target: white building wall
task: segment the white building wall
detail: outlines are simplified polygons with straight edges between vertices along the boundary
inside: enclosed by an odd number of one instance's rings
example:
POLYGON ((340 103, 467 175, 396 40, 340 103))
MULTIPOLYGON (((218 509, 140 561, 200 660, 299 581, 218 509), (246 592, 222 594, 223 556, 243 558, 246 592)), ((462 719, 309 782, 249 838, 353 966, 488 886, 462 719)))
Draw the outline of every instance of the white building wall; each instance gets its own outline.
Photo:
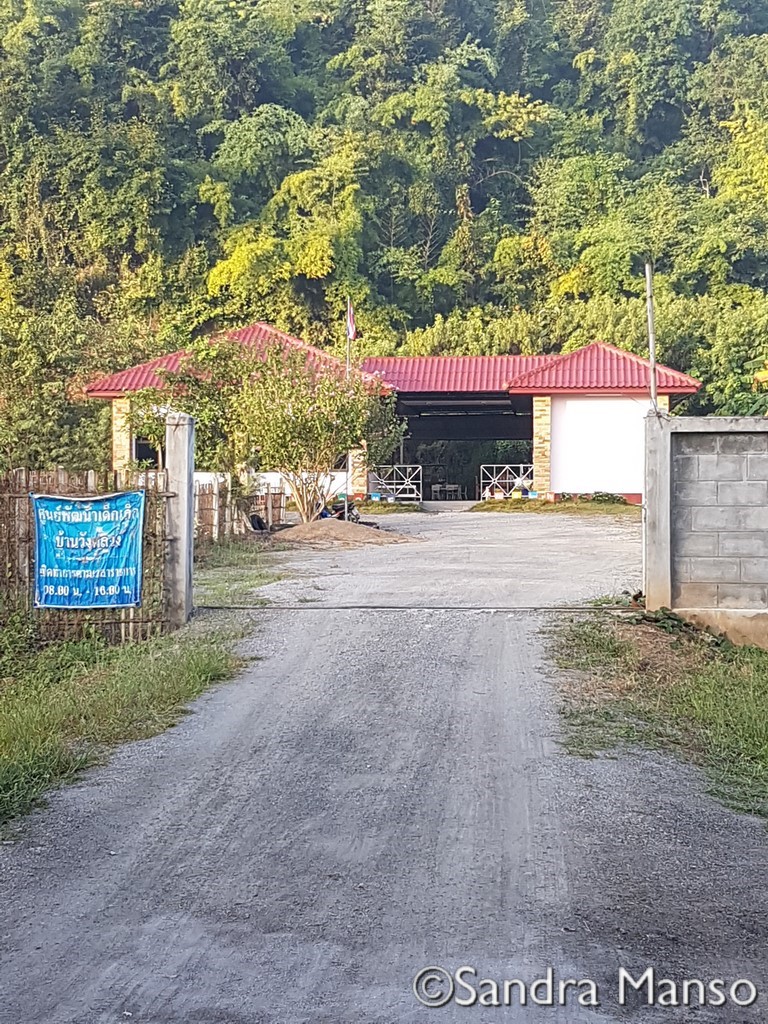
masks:
MULTIPOLYGON (((276 489, 281 488, 289 494, 291 493, 291 488, 283 478, 280 473, 274 472, 261 472, 254 475, 254 482, 264 486, 268 485, 276 489)), ((346 481, 347 477, 344 471, 334 472, 328 475, 328 490, 331 497, 344 492, 346 485, 346 481)))
POLYGON ((561 397, 552 397, 551 446, 551 490, 556 493, 593 493, 598 491, 622 494, 642 494, 644 489, 645 428, 644 419, 651 407, 650 399, 622 397, 561 397))

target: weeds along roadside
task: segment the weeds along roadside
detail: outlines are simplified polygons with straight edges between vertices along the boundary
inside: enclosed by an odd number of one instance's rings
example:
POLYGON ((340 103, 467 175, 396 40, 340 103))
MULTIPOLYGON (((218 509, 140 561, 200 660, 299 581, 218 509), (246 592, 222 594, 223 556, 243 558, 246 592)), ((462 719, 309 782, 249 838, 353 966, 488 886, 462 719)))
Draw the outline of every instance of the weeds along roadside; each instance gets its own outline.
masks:
POLYGON ((633 743, 672 750, 704 767, 711 780, 713 794, 734 808, 768 817, 768 652, 755 647, 737 647, 726 640, 690 626, 672 614, 639 614, 617 617, 607 614, 574 620, 554 631, 552 640, 558 664, 567 671, 562 676, 563 711, 566 724, 566 746, 571 752, 589 756, 633 743))
POLYGON ((224 609, 233 604, 247 604, 257 607, 269 602, 258 593, 260 588, 281 578, 284 573, 275 571, 268 565, 268 552, 279 550, 279 542, 271 541, 268 546, 255 540, 237 539, 202 546, 196 551, 194 581, 196 606, 224 609))
POLYGON ((81 770, 104 760, 110 748, 122 742, 146 738, 171 726, 184 714, 186 705, 212 685, 233 675, 239 663, 232 650, 235 633, 211 629, 186 628, 167 636, 120 646, 109 646, 96 636, 39 646, 29 622, 17 617, 2 630, 0 645, 0 823, 30 810, 49 789, 70 779, 81 770))
MULTIPOLYGON (((48 790, 73 778, 79 771, 105 760, 110 749, 121 743, 151 737, 176 723, 186 711, 187 705, 211 686, 234 675, 242 663, 233 650, 242 633, 242 622, 219 612, 213 618, 201 617, 175 633, 121 646, 109 646, 95 634, 76 640, 41 645, 30 618, 16 615, 0 631, 0 824, 26 812, 36 805, 48 790)), ((259 587, 280 577, 264 565, 264 551, 257 545, 232 540, 201 550, 196 564, 195 581, 225 605, 239 589, 253 596, 259 587)), ((264 602, 255 595, 254 608, 264 602)))
POLYGON ((469 511, 475 512, 536 513, 554 515, 574 515, 588 517, 619 517, 638 521, 642 515, 641 507, 608 495, 607 499, 599 498, 581 499, 577 498, 553 502, 542 499, 521 498, 491 499, 482 501, 474 505, 469 511))

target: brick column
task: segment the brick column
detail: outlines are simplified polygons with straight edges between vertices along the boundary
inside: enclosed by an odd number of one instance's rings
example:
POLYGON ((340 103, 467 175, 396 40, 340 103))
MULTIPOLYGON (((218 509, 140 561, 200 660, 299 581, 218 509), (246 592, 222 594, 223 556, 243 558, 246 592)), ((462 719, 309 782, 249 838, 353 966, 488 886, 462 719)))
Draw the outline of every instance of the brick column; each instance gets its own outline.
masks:
POLYGON ((368 468, 366 447, 362 447, 351 451, 348 456, 349 466, 350 496, 356 494, 368 494, 368 468))
POLYGON ((133 440, 133 434, 130 422, 130 398, 120 398, 112 400, 112 469, 118 471, 125 471, 134 459, 133 440))
POLYGON ((543 497, 551 488, 551 398, 547 396, 534 396, 533 401, 533 444, 534 488, 543 497))

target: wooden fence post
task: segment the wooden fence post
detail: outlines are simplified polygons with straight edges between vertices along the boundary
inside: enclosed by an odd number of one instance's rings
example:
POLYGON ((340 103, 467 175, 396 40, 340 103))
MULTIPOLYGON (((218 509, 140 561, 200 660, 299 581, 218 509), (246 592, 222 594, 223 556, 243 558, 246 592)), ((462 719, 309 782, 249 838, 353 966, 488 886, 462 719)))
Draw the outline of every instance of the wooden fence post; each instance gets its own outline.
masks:
POLYGON ((167 511, 168 558, 166 576, 169 593, 169 623, 172 628, 177 628, 185 624, 191 616, 193 608, 192 591, 193 558, 194 550, 194 419, 185 413, 169 413, 166 418, 166 461, 168 495, 166 507, 167 511))
POLYGON ((221 539, 220 532, 220 479, 218 473, 214 475, 213 486, 213 504, 212 527, 212 539, 214 543, 218 543, 221 539))

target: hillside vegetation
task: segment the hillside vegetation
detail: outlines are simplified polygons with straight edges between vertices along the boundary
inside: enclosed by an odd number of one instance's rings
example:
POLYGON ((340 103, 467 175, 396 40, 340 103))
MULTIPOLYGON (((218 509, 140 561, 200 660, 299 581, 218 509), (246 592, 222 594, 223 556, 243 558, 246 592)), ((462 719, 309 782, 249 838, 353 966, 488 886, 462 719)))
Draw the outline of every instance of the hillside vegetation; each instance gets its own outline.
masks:
POLYGON ((345 296, 352 295, 362 335, 355 354, 557 352, 599 338, 642 352, 645 346, 642 259, 656 261, 661 359, 702 378, 707 386, 688 409, 726 413, 763 411, 766 398, 753 392, 751 363, 768 355, 768 0, 324 0, 3 0, 0 4, 0 465, 94 465, 105 459, 108 408, 80 401, 86 380, 184 343, 191 335, 263 318, 327 348, 342 345, 345 296))

